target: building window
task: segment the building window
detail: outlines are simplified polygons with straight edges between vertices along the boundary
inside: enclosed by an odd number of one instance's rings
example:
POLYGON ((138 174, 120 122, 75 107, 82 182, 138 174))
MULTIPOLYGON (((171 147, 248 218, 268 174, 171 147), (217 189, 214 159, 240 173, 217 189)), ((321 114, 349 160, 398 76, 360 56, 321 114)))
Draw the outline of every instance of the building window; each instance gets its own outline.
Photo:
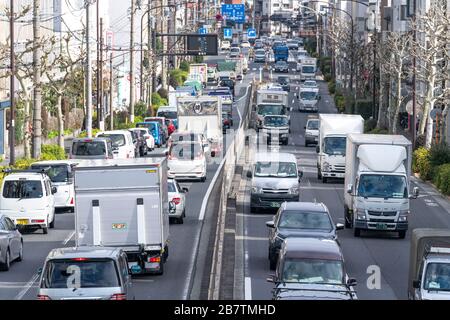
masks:
POLYGON ((407 20, 408 16, 408 6, 406 5, 401 5, 400 8, 400 20, 403 21, 407 20))

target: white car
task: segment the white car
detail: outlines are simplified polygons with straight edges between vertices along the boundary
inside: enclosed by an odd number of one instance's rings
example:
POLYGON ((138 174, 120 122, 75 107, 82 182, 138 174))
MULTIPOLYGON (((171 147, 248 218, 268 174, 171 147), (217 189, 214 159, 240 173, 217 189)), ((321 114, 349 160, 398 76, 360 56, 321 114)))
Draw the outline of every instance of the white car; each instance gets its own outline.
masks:
POLYGON ((140 131, 142 135, 145 139, 148 151, 153 151, 155 148, 155 142, 154 138, 150 132, 148 128, 131 128, 130 131, 140 131))
POLYGON ((210 144, 208 140, 204 134, 202 133, 185 132, 181 132, 175 131, 170 137, 168 143, 168 147, 169 147, 173 144, 189 141, 190 142, 197 142, 203 145, 204 150, 206 154, 210 154, 210 144))
POLYGON ((57 188, 53 186, 49 177, 45 172, 16 171, 12 171, 3 180, 0 198, 0 213, 8 217, 18 226, 19 230, 31 230, 42 229, 44 234, 48 234, 48 228, 54 228, 55 224, 55 199, 53 195, 57 193, 57 188))
POLYGON ((114 159, 124 159, 135 158, 135 147, 133 143, 133 140, 131 132, 124 130, 117 130, 113 131, 109 131, 101 132, 97 133, 96 137, 104 137, 109 138, 112 142, 114 159))
POLYGON ((318 88, 317 82, 314 80, 308 80, 304 81, 301 85, 301 87, 308 88, 318 88))
POLYGON ((240 45, 242 49, 243 48, 250 48, 251 46, 249 42, 250 41, 242 41, 240 45))
POLYGON ((197 142, 180 142, 172 144, 167 154, 168 156, 168 178, 184 180, 199 180, 202 182, 206 182, 207 170, 207 163, 204 149, 201 143, 197 142))
POLYGON ((239 58, 241 55, 241 49, 238 47, 234 47, 230 49, 229 57, 232 58, 239 58))
POLYGON ((222 41, 221 45, 221 49, 222 51, 229 50, 230 50, 231 46, 231 45, 230 41, 226 40, 225 40, 223 41, 222 41))
POLYGON ((54 197, 55 199, 55 209, 68 209, 72 212, 74 212, 75 204, 74 200, 75 196, 73 175, 75 166, 79 163, 77 161, 69 160, 57 160, 55 161, 43 161, 34 163, 30 166, 32 170, 45 170, 51 181, 53 186, 57 187, 57 192, 54 197))
POLYGON ((187 188, 183 188, 179 185, 177 181, 173 179, 168 179, 168 197, 169 201, 174 203, 176 207, 176 211, 174 213, 170 213, 169 217, 175 221, 179 224, 183 224, 183 220, 186 216, 186 194, 189 190, 187 188))

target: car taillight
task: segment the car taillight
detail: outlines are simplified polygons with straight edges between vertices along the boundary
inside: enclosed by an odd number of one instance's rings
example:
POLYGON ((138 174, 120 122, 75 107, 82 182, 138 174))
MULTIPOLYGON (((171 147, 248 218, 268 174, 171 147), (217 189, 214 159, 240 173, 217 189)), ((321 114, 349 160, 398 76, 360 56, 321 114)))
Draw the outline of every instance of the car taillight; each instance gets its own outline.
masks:
POLYGON ((224 120, 224 124, 229 125, 230 124, 229 120, 224 120))
POLYGON ((30 222, 35 223, 45 223, 45 220, 44 219, 40 219, 38 220, 33 220, 30 222))
POLYGON ((74 203, 74 199, 72 196, 70 203, 72 206, 74 203))
POLYGON ((38 295, 37 298, 37 300, 51 300, 49 296, 45 295, 38 295))
POLYGON ((111 300, 127 300, 126 295, 122 293, 118 294, 113 294, 110 299, 111 300))
POLYGON ((148 260, 149 263, 159 263, 161 262, 161 258, 159 256, 157 257, 149 257, 148 260))
POLYGON ((179 205, 181 202, 181 198, 173 198, 172 201, 173 202, 177 205, 179 205))

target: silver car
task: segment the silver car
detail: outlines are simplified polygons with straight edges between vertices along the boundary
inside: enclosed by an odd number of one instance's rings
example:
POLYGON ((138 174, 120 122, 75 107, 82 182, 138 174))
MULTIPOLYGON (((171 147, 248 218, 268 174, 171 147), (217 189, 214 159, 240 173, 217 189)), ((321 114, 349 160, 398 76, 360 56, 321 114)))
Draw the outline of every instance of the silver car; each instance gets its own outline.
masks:
POLYGON ((38 300, 124 300, 135 299, 134 295, 127 257, 124 251, 118 248, 98 247, 80 247, 76 248, 65 248, 53 249, 47 257, 43 269, 39 271, 41 275, 38 296, 38 300))
POLYGON ((8 271, 10 267, 12 261, 22 261, 23 257, 23 241, 22 236, 12 221, 6 216, 0 214, 0 271, 8 271))

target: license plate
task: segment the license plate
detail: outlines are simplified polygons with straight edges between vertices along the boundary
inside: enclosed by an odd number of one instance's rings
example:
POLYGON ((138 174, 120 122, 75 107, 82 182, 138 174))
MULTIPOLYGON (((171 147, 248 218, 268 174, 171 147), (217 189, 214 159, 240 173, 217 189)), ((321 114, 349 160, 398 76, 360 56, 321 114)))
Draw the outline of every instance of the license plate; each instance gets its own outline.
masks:
POLYGON ((276 208, 280 207, 280 203, 278 202, 272 202, 271 205, 272 207, 276 208))
POLYGON ((17 225, 28 225, 28 219, 18 219, 17 221, 17 225))
POLYGON ((387 228, 387 224, 382 223, 378 223, 376 227, 377 230, 386 230, 387 228))

